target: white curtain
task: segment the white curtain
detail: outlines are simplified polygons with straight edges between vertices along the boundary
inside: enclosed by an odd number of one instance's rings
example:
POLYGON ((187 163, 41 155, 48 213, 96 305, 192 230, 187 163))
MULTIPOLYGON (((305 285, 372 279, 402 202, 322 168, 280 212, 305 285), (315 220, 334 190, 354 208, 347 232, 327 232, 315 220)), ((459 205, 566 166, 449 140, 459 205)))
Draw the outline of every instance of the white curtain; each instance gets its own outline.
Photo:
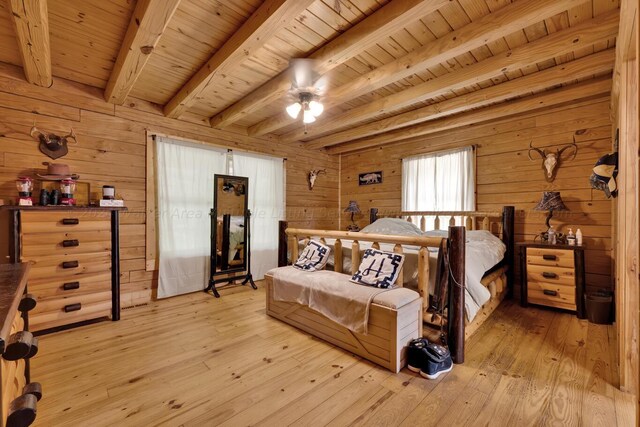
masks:
POLYGON ((270 157, 238 152, 233 152, 233 175, 248 177, 249 181, 248 203, 251 214, 250 232, 251 266, 253 276, 255 280, 260 280, 268 270, 277 266, 278 230, 278 221, 284 220, 284 162, 282 158, 270 157))
MULTIPOLYGON (((472 147, 465 148, 416 156, 403 159, 402 164, 402 211, 475 211, 475 164, 474 151, 472 147)), ((441 218, 440 229, 447 229, 449 217, 441 218)), ((428 224, 429 228, 433 228, 434 218, 430 218, 428 224)), ((419 218, 412 218, 417 225, 419 218)))
POLYGON ((159 268, 158 298, 162 298, 204 289, 208 283, 210 259, 210 237, 211 229, 209 212, 213 205, 214 185, 214 175, 226 173, 226 150, 216 149, 157 136, 155 140, 156 148, 156 166, 158 209, 159 268))

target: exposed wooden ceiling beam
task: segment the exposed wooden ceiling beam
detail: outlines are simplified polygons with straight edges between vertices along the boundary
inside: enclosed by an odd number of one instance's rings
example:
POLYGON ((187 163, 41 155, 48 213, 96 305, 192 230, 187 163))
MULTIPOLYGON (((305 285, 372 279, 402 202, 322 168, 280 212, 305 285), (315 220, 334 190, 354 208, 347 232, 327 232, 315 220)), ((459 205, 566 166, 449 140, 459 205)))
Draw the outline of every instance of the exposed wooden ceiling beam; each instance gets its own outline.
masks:
POLYGON ((469 125, 527 112, 538 109, 603 94, 609 94, 611 89, 611 78, 607 77, 573 85, 518 100, 464 113, 406 128, 401 129, 360 140, 328 148, 327 153, 332 154, 338 154, 356 151, 421 136, 469 125))
POLYGON ((206 88, 217 81, 216 77, 231 73, 238 66, 250 56, 265 45, 272 36, 305 10, 315 0, 265 0, 261 5, 231 37, 191 78, 164 107, 164 112, 167 117, 177 118, 189 108, 206 88))
POLYGON ((562 84, 567 84, 573 81, 612 71, 614 65, 615 53, 614 48, 588 56, 503 83, 410 111, 371 123, 349 129, 317 139, 308 144, 309 148, 322 148, 405 127, 501 102, 553 87, 562 84))
POLYGON ((280 141, 289 142, 310 139, 371 119, 375 117, 405 108, 419 102, 434 98, 490 79, 496 76, 523 68, 573 51, 583 47, 590 46, 599 41, 605 40, 616 35, 617 31, 619 15, 617 10, 611 13, 606 14, 508 51, 501 53, 482 61, 415 86, 342 113, 335 117, 322 119, 305 129, 296 129, 280 137, 280 141))
MULTIPOLYGON (((398 59, 362 75, 339 87, 331 88, 322 101, 326 110, 397 81, 430 67, 434 66, 510 34, 527 26, 567 10, 586 1, 584 0, 528 0, 513 3, 493 13, 488 14, 469 24, 417 49, 398 59)), ((251 127, 249 131, 251 135, 257 135, 284 127, 295 122, 286 113, 282 112, 277 115, 251 127)))
POLYGON ((179 4, 181 0, 139 0, 132 16, 116 61, 105 89, 105 97, 106 101, 120 105, 124 104, 125 100, 143 69, 179 4))
POLYGON ((12 16, 12 20, 18 43, 24 71, 27 81, 38 86, 49 87, 53 84, 52 75, 49 30, 47 0, 6 0, 12 16))
MULTIPOLYGON (((319 49, 308 57, 318 61, 317 69, 320 74, 324 74, 370 47, 386 35, 393 34, 409 24, 447 4, 451 0, 392 0, 392 1, 319 49)), ((222 128, 263 107, 284 96, 291 87, 290 74, 286 71, 281 73, 242 99, 211 119, 211 126, 222 128)))

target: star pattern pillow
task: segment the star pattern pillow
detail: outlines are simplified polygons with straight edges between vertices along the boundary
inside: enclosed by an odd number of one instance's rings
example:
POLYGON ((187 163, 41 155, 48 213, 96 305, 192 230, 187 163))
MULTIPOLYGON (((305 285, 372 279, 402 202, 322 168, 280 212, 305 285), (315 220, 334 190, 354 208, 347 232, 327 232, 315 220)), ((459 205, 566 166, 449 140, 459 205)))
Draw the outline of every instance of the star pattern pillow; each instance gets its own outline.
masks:
POLYGON ((293 267, 302 270, 311 272, 324 269, 328 261, 330 252, 330 248, 322 243, 315 241, 310 241, 300 255, 297 261, 293 265, 293 267))
POLYGON ((404 255, 396 253, 382 251, 374 249, 366 249, 357 272, 352 276, 351 281, 358 284, 383 288, 389 288, 394 286, 404 261, 404 255))

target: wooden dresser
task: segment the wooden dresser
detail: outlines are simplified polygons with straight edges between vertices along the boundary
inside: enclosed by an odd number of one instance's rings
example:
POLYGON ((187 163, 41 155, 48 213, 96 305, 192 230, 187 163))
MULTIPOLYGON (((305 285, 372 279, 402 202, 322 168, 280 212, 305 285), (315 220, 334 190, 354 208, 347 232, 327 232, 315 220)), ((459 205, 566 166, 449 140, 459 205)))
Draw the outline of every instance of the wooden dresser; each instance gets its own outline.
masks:
POLYGON ((12 257, 15 262, 27 262, 31 264, 29 279, 29 292, 34 295, 38 303, 30 316, 30 325, 33 332, 106 317, 119 321, 120 314, 119 229, 119 208, 56 207, 9 207, 13 212, 13 240, 12 257))
POLYGON ((574 311, 580 319, 586 317, 584 296, 585 284, 584 246, 554 245, 530 243, 516 243, 520 247, 521 265, 521 305, 525 307, 530 303, 574 311))
POLYGON ((0 360, 0 395, 1 399, 0 414, 0 426, 29 426, 35 419, 37 402, 42 396, 42 389, 39 383, 30 383, 29 359, 37 354, 38 348, 38 340, 28 330, 28 311, 35 309, 36 301, 29 295, 25 295, 28 272, 30 267, 28 264, 6 264, 0 266, 0 352, 3 356, 0 360))

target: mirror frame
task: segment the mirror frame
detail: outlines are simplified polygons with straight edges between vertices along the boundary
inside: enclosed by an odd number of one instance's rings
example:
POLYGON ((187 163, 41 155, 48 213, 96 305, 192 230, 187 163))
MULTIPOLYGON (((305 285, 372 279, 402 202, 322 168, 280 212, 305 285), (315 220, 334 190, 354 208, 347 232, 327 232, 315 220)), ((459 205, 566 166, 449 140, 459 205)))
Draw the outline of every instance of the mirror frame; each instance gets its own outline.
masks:
MULTIPOLYGON (((230 175, 214 174, 214 191, 213 208, 211 212, 211 272, 211 276, 227 275, 233 273, 244 272, 248 270, 248 255, 250 242, 248 242, 248 232, 249 226, 247 223, 250 219, 248 213, 249 177, 230 175), (217 212, 218 190, 218 179, 227 180, 242 180, 245 188, 244 201, 244 210, 243 214, 244 220, 244 233, 245 251, 242 265, 227 269, 218 271, 217 268, 217 226, 218 216, 217 212)), ((226 222, 223 218, 223 223, 226 222)))

